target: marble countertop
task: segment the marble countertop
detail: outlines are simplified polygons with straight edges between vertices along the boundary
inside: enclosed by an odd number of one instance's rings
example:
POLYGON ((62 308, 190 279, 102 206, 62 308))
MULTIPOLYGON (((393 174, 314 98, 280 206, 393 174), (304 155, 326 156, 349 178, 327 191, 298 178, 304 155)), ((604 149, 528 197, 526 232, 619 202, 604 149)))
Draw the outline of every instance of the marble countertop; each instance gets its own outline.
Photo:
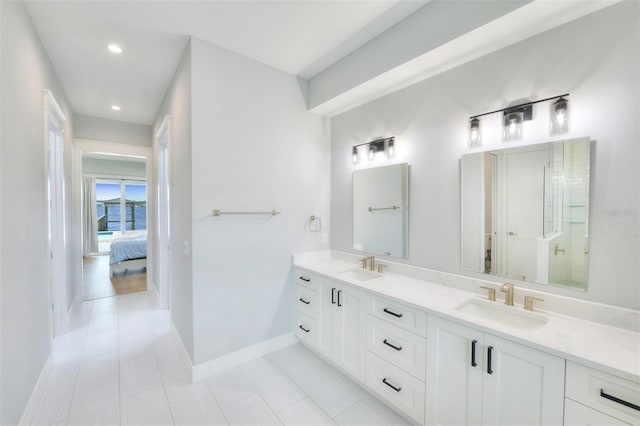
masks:
MULTIPOLYGON (((357 264, 333 258, 325 252, 317 252, 294 256, 293 265, 344 283, 372 294, 382 295, 394 300, 473 327, 585 365, 600 369, 636 381, 640 381, 640 333, 630 330, 534 308, 536 313, 548 318, 548 323, 534 330, 524 330, 473 316, 454 309, 469 299, 487 300, 479 294, 427 281, 385 271, 382 277, 367 281, 349 280, 339 273, 355 268, 359 268, 357 264)), ((522 305, 517 305, 513 309, 523 310, 522 305)))

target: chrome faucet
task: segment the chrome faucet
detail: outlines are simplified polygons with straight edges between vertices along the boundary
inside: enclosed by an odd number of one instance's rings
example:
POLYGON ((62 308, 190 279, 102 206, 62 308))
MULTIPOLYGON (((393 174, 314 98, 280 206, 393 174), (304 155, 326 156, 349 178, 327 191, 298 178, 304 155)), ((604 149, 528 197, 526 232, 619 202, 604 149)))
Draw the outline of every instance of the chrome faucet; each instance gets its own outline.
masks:
POLYGON ((370 261, 370 265, 369 267, 370 271, 375 271, 375 257, 373 256, 367 256, 362 259, 362 268, 365 269, 367 268, 367 262, 370 261))
POLYGON ((508 283, 503 284, 500 290, 500 291, 505 293, 505 304, 509 306, 514 306, 513 300, 514 292, 514 287, 512 283, 506 282, 508 283))

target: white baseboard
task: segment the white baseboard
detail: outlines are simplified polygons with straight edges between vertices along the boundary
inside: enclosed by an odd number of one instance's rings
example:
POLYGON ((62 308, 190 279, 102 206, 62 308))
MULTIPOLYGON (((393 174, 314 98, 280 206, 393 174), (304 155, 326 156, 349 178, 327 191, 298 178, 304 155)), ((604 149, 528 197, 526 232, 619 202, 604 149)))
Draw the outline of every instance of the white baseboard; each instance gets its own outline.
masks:
POLYGON ((210 376, 237 366, 252 360, 256 359, 283 348, 296 343, 298 340, 292 332, 277 337, 242 349, 207 362, 193 366, 192 371, 192 379, 194 384, 210 376))
POLYGON ((193 364, 190 356, 173 322, 171 322, 171 331, 177 343, 178 351, 183 362, 187 368, 190 375, 192 376, 193 370, 193 364))
POLYGON ((43 367, 29 399, 26 405, 19 423, 19 425, 30 425, 32 422, 36 413, 37 407, 41 399, 47 385, 52 367, 52 360, 49 356, 43 367))

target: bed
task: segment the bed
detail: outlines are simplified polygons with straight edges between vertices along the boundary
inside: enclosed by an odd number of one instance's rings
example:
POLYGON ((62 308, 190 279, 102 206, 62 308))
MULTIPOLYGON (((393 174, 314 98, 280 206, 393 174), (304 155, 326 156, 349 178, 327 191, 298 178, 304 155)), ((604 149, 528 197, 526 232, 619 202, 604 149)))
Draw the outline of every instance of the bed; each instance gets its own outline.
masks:
POLYGON ((114 240, 111 244, 109 265, 110 263, 110 277, 113 277, 114 272, 131 269, 135 269, 146 268, 147 248, 147 234, 146 233, 127 233, 116 236, 114 232, 114 240))

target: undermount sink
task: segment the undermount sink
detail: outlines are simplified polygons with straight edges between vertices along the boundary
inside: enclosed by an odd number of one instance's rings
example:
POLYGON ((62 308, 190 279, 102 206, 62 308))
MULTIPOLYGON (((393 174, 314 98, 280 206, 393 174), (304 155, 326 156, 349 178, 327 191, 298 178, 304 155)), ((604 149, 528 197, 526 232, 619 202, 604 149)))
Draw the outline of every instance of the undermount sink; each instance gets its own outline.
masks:
POLYGON ((511 306, 507 306, 499 302, 474 299, 469 299, 454 309, 480 319, 482 319, 502 325, 523 330, 534 330, 542 327, 547 324, 548 320, 545 316, 531 312, 525 311, 519 307, 511 306))
POLYGON ((356 281, 367 281, 379 278, 383 276, 382 274, 364 269, 357 268, 353 268, 339 273, 337 275, 343 278, 356 281))

